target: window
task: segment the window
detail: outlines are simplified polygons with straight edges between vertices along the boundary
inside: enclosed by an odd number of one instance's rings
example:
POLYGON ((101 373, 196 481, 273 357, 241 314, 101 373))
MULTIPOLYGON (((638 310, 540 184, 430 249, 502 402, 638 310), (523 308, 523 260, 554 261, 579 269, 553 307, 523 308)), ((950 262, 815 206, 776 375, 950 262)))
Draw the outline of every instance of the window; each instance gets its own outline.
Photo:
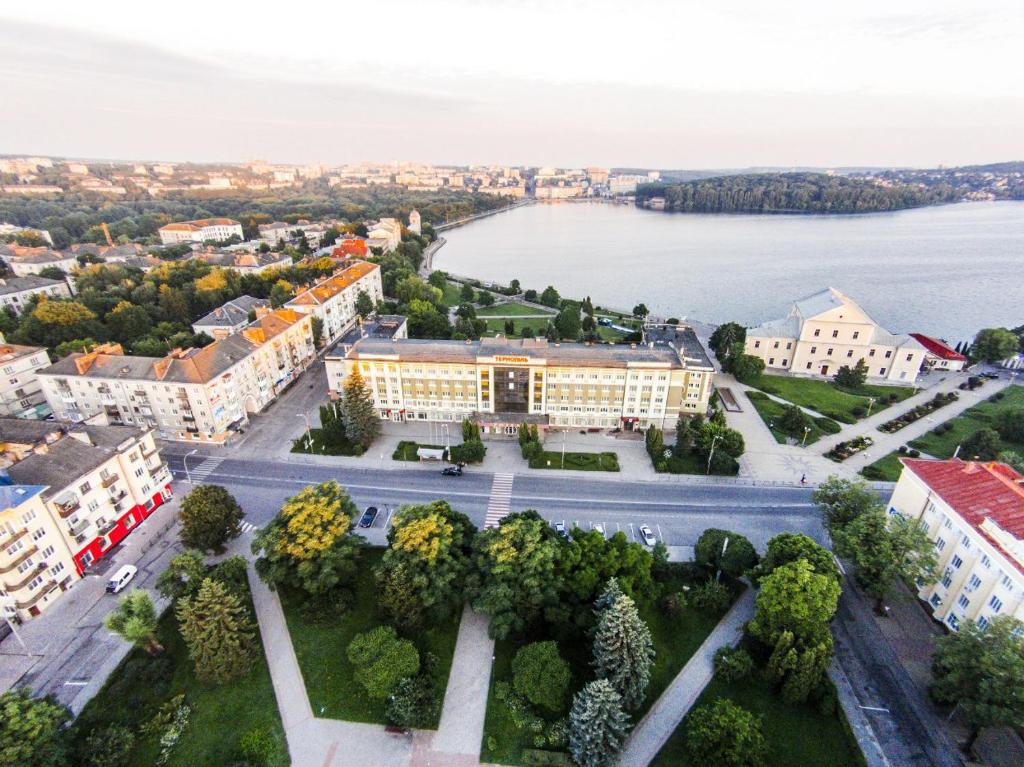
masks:
POLYGON ((128 455, 131 462, 134 462, 138 460, 139 456, 138 451, 134 451, 128 455))
POLYGON ((936 551, 942 551, 946 545, 946 541, 941 537, 936 540, 935 545, 936 551))
POLYGON ((874 357, 875 355, 875 348, 874 350, 873 348, 869 350, 868 355, 870 357, 874 357))
POLYGON ((1008 575, 1003 575, 1001 582, 1008 592, 1013 592, 1013 582, 1008 575))
POLYGON ((907 355, 907 361, 909 362, 913 360, 913 354, 911 353, 907 355))
POLYGON ((40 554, 41 558, 45 559, 53 554, 55 550, 54 546, 51 545, 42 550, 40 554))
POLYGON ((138 478, 143 476, 142 475, 144 474, 144 469, 140 467, 134 471, 134 476, 138 478))
POLYGON ((854 331, 852 337, 855 341, 856 340, 859 338, 859 331, 854 331))
POLYGON ((812 361, 811 363, 810 361, 806 363, 806 369, 811 369, 812 367, 812 361))
POLYGON ((89 512, 94 512, 99 506, 99 501, 94 499, 88 502, 87 508, 89 512))
POLYGON ((886 372, 886 368, 885 367, 881 367, 883 368, 880 368, 879 375, 880 375, 884 376, 886 372))
POLYGON ((838 338, 839 332, 838 330, 833 330, 832 333, 832 338, 838 338))
POLYGON ((37 515, 34 510, 29 510, 22 515, 21 519, 24 525, 35 519, 37 515))
POLYGON ((788 362, 788 359, 784 358, 782 361, 781 365, 782 367, 786 367, 788 362))
POLYGON ((950 565, 955 569, 959 569, 964 561, 957 555, 953 555, 950 565))
POLYGON ((32 533, 32 537, 33 541, 37 541, 46 536, 46 532, 44 528, 39 528, 32 533))
POLYGON ((820 329, 815 329, 814 332, 814 337, 819 337, 820 335, 820 329))
POLYGON ((982 616, 977 619, 976 623, 980 629, 985 630, 988 628, 989 622, 987 618, 982 616))
POLYGON ((810 350, 811 355, 812 354, 816 354, 817 352, 817 348, 816 346, 812 346, 810 350))
POLYGON ((1001 600, 996 596, 992 596, 989 601, 988 605, 992 609, 994 613, 998 613, 1001 609, 1003 604, 1001 600))
POLYGON ((986 554, 982 554, 980 559, 980 563, 986 568, 991 568, 991 561, 990 557, 986 554))
POLYGON ((775 359, 776 358, 772 357, 770 359, 769 357, 768 364, 770 365, 774 365, 775 359))
POLYGON ((31 591, 39 587, 38 586, 42 584, 44 580, 43 576, 40 575, 33 579, 28 583, 28 587, 31 591))
POLYGON ((951 529, 952 527, 952 523, 950 519, 951 518, 946 517, 943 522, 943 527, 947 529, 951 529))
POLYGON ((946 623, 953 629, 957 631, 959 624, 959 618, 955 615, 951 613, 947 617, 946 623))
POLYGON ((787 350, 790 350, 792 347, 792 342, 787 342, 786 347, 787 350))
POLYGON ((51 567, 50 570, 51 575, 56 576, 65 569, 64 562, 58 562, 55 566, 51 567))
POLYGON ((972 591, 976 590, 980 586, 982 581, 976 574, 972 574, 968 582, 968 588, 972 591))
POLYGON ((777 341, 775 341, 773 345, 774 350, 779 348, 779 342, 777 341))
POLYGON ((948 572, 942 577, 941 582, 942 586, 948 589, 951 584, 951 577, 948 572))
POLYGON ((760 348, 760 341, 755 341, 754 344, 754 348, 760 348))
POLYGON ((852 358, 853 354, 853 350, 848 350, 846 355, 848 358, 852 358))
POLYGON ((892 352, 891 350, 887 350, 884 355, 886 359, 890 358, 892 354, 892 352))
POLYGON ((967 596, 961 595, 959 598, 957 603, 960 608, 965 609, 969 607, 970 601, 967 596))
POLYGON ((965 534, 962 538, 961 543, 964 549, 969 550, 971 546, 970 539, 965 534))
POLYGON ((829 347, 827 351, 827 356, 832 356, 834 349, 831 347, 829 347))
POLYGON ((938 607, 941 603, 941 597, 937 594, 933 594, 930 599, 930 603, 934 607, 938 607))

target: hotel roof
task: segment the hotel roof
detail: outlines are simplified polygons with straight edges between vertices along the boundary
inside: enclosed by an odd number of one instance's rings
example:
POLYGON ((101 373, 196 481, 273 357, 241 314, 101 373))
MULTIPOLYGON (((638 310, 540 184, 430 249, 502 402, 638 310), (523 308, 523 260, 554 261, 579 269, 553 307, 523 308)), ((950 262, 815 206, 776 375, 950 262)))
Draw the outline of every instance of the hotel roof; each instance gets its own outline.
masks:
POLYGON ((966 362, 967 358, 940 339, 936 339, 919 333, 911 333, 910 336, 918 342, 931 354, 945 360, 966 362))
POLYGON ((357 261, 337 275, 327 278, 311 288, 301 293, 290 301, 288 305, 310 306, 322 305, 359 280, 380 268, 377 264, 364 261, 357 261))

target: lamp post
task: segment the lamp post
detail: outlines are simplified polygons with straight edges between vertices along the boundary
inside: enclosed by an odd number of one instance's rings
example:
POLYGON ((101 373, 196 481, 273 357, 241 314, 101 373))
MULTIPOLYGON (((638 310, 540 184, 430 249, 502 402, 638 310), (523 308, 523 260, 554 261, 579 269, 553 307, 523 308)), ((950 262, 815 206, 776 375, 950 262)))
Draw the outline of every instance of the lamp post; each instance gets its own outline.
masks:
POLYGON ((566 432, 564 429, 562 433, 563 435, 561 457, 561 469, 564 469, 565 443, 566 436, 566 432))
MULTIPOLYGON (((722 561, 723 561, 729 544, 730 538, 726 537, 724 541, 720 561, 720 565, 722 561)), ((719 567, 716 573, 716 583, 720 581, 721 567, 719 567)))
POLYGON ((870 417, 872 408, 875 401, 875 397, 869 397, 869 405, 866 417, 870 417))
POLYGON ((26 655, 30 654, 28 649, 16 626, 15 622, 11 620, 10 615, 7 610, 9 604, 13 603, 13 598, 8 602, 3 604, 0 608, 3 612, 3 616, 17 641, 26 655))
POLYGON ((706 475, 710 475, 710 469, 717 441, 720 439, 720 435, 714 435, 712 441, 707 464, 706 475))
POLYGON ((307 445, 307 449, 311 454, 312 452, 311 425, 307 413, 300 413, 295 416, 304 419, 306 426, 307 445))
POLYGON ((187 483, 191 485, 192 481, 190 475, 187 465, 187 458, 197 453, 197 449, 193 449, 183 457, 183 464, 186 476, 187 483))
POLYGON ((809 426, 804 426, 804 433, 803 438, 801 444, 802 447, 805 447, 807 438, 810 431, 811 430, 809 426))

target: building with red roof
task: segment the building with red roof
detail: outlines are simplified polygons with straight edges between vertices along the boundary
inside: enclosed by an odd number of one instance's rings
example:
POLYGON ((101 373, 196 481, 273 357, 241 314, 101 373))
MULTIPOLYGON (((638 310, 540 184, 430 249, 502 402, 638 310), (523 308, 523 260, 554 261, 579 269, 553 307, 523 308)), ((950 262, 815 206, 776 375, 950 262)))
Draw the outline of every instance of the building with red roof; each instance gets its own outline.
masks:
POLYGON ((929 369, 937 369, 955 372, 962 371, 968 362, 967 357, 953 349, 943 340, 934 338, 918 333, 911 333, 910 337, 916 340, 925 348, 926 352, 924 364, 929 369))
POLYGON ((919 520, 926 526, 938 558, 939 582, 919 589, 919 596, 929 604, 935 619, 955 630, 966 620, 974 620, 984 627, 996 616, 1008 614, 1024 620, 1024 477, 1005 463, 902 458, 904 469, 889 501, 889 513, 919 520))
POLYGON ((332 252, 332 256, 355 257, 364 257, 368 254, 366 240, 361 238, 347 238, 340 241, 332 252))

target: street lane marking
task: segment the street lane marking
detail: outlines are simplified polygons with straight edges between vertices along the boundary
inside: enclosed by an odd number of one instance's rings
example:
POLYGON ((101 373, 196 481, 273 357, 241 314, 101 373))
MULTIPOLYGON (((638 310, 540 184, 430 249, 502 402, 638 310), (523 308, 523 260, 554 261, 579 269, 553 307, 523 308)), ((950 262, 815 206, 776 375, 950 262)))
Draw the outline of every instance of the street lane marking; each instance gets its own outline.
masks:
POLYGON ((512 489, 515 474, 509 473, 495 473, 492 482, 492 486, 485 518, 484 527, 497 527, 501 519, 510 512, 512 489))
POLYGON ((193 483, 205 481, 219 466, 224 459, 221 457, 207 457, 198 466, 189 470, 189 474, 193 483))

